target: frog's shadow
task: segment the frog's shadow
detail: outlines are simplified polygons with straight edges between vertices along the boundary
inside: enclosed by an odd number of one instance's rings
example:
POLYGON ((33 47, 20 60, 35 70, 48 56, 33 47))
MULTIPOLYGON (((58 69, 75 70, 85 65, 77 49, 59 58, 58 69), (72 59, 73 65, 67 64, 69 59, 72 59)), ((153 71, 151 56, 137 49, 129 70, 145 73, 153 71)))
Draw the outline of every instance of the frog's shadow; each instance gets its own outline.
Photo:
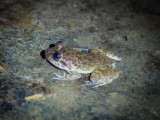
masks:
POLYGON ((41 55, 42 59, 46 59, 45 54, 45 50, 43 50, 40 52, 40 57, 41 55))

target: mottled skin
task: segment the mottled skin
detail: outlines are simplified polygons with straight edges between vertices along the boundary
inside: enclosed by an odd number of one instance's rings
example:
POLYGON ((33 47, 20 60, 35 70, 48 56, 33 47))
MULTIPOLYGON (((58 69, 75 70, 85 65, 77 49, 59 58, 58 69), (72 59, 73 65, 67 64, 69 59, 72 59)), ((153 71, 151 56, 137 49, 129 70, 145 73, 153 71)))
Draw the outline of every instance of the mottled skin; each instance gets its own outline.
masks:
POLYGON ((110 83, 119 76, 120 71, 115 69, 115 62, 120 60, 122 59, 109 51, 101 49, 92 49, 88 52, 84 51, 82 51, 79 49, 73 48, 66 45, 62 42, 58 42, 54 47, 50 48, 49 48, 45 51, 45 55, 48 61, 55 66, 61 69, 65 70, 70 74, 62 76, 61 76, 55 73, 56 77, 52 78, 55 79, 68 80, 72 80, 77 79, 81 77, 81 73, 85 74, 90 73, 91 73, 90 77, 90 81, 87 81, 85 85, 90 85, 93 87, 95 87, 110 83))

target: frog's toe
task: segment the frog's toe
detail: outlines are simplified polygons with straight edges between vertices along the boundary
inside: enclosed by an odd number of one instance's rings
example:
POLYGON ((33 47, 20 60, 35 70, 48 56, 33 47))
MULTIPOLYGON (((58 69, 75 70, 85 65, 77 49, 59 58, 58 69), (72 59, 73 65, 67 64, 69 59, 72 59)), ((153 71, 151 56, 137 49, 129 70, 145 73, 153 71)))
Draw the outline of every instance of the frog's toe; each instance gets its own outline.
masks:
POLYGON ((90 81, 86 81, 85 84, 84 84, 80 86, 85 86, 85 85, 89 86, 93 88, 100 86, 101 86, 101 85, 97 83, 93 83, 90 81))
POLYGON ((65 73, 63 73, 63 76, 56 73, 53 73, 54 77, 52 77, 52 79, 56 79, 57 80, 62 79, 65 75, 65 73))
POLYGON ((85 84, 87 85, 88 84, 92 84, 92 82, 90 81, 86 81, 85 84))

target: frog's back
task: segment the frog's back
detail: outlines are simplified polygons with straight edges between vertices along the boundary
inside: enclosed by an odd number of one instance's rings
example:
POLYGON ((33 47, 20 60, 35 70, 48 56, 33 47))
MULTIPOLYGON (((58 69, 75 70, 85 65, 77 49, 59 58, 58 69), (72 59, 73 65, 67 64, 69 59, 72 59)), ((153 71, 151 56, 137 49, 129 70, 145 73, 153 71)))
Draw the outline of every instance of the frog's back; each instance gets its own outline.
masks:
POLYGON ((95 67, 102 65, 111 64, 115 61, 111 59, 106 56, 105 56, 98 54, 88 52, 82 51, 78 51, 71 49, 73 48, 68 47, 67 49, 65 48, 63 52, 63 54, 65 57, 66 61, 70 62, 68 61, 72 62, 72 65, 76 67, 74 68, 81 69, 92 69, 97 68, 95 67))

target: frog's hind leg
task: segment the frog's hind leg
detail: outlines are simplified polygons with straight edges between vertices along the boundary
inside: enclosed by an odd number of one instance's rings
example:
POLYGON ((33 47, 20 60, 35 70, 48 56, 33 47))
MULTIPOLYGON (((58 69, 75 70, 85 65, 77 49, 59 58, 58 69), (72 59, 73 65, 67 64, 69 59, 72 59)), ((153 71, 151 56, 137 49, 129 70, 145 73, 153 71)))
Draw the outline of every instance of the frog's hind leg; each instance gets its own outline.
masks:
POLYGON ((117 61, 121 61, 121 58, 117 56, 117 55, 110 51, 103 49, 90 49, 91 54, 92 53, 96 53, 97 55, 97 53, 102 55, 105 56, 106 56, 117 61))
POLYGON ((93 86, 96 87, 101 86, 105 84, 109 84, 110 83, 118 77, 120 76, 118 75, 122 72, 121 71, 116 69, 112 69, 108 66, 101 66, 97 68, 91 73, 90 79, 90 83, 91 81, 92 83, 91 87, 92 86, 94 82, 95 85, 93 86))

